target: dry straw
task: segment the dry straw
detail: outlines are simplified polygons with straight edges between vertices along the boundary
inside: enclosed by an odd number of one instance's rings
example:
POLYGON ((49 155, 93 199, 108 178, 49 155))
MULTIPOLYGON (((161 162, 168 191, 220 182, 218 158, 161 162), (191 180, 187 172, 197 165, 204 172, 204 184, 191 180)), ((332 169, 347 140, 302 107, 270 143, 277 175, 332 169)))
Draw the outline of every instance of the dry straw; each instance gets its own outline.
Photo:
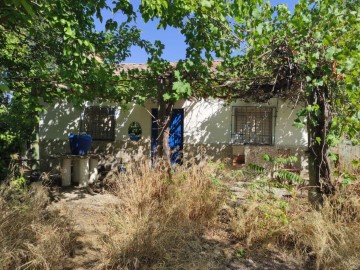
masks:
POLYGON ((159 169, 161 167, 152 168, 145 164, 138 165, 127 168, 127 173, 112 177, 113 192, 121 199, 121 203, 110 211, 112 231, 103 239, 105 248, 101 268, 108 269, 206 269, 212 268, 212 263, 201 252, 201 235, 204 230, 213 223, 223 198, 222 198, 219 186, 212 180, 216 173, 216 166, 207 164, 203 165, 197 165, 191 164, 173 168, 171 180, 166 171, 159 169))
POLYGON ((0 195, 0 264, 0 270, 19 269, 40 269, 44 270, 63 269, 65 262, 72 252, 74 248, 74 231, 71 223, 67 220, 54 212, 48 212, 45 208, 48 198, 47 193, 44 188, 40 187, 36 191, 20 190, 11 190, 11 188, 2 185, 0 195), (13 195, 17 192, 17 196, 13 195))
POLYGON ((303 198, 283 199, 276 198, 262 190, 254 190, 244 204, 236 210, 236 219, 232 219, 232 229, 237 237, 245 242, 248 247, 260 244, 276 243, 277 248, 297 255, 300 260, 308 262, 310 269, 359 269, 360 265, 360 201, 359 192, 360 184, 357 182, 345 188, 340 188, 334 197, 325 198, 324 204, 317 210, 303 198))

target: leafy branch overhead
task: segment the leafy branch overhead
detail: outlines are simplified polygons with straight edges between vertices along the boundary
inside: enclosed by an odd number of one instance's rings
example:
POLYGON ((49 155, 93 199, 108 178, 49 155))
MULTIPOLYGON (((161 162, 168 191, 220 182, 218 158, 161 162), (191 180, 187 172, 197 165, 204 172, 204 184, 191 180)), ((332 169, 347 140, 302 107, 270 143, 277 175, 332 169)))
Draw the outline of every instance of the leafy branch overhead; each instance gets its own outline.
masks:
POLYGON ((66 98, 76 103, 80 103, 84 100, 91 100, 97 97, 110 98, 119 98, 118 87, 112 87, 112 83, 116 78, 114 74, 117 64, 126 59, 130 54, 130 47, 135 45, 148 48, 151 44, 140 38, 140 30, 128 23, 136 17, 131 4, 119 4, 114 7, 114 11, 119 10, 128 18, 123 23, 118 23, 111 20, 106 21, 106 30, 101 32, 95 31, 95 15, 102 21, 101 13, 105 9, 111 9, 104 1, 70 1, 66 0, 34 2, 26 0, 18 1, 9 0, 1 3, 0 20, 0 79, 4 84, 5 80, 10 90, 26 94, 26 88, 38 88, 38 94, 46 101, 52 101, 56 98, 66 98), (26 10, 25 6, 31 8, 26 10))
POLYGON ((191 85, 191 95, 222 97, 227 99, 238 98, 249 100, 266 101, 274 96, 291 99, 296 103, 304 104, 305 109, 301 111, 294 125, 301 128, 307 127, 309 138, 310 178, 314 186, 319 186, 321 192, 328 194, 334 191, 328 156, 329 148, 344 138, 351 140, 354 144, 358 143, 360 126, 360 93, 359 89, 360 49, 358 42, 360 35, 360 4, 358 0, 347 1, 333 0, 328 1, 308 0, 300 0, 292 14, 285 5, 272 6, 267 2, 249 0, 246 4, 241 1, 177 1, 170 5, 165 1, 157 1, 156 5, 151 1, 142 1, 141 10, 145 20, 159 18, 159 28, 170 26, 180 29, 187 43, 186 58, 182 66, 187 73, 182 72, 183 79, 191 85), (215 72, 208 72, 213 66, 215 56, 223 60, 215 72))
POLYGON ((130 1, 113 1, 114 18, 105 22, 106 31, 98 32, 94 30, 94 15, 102 21, 102 9, 111 9, 104 0, 78 1, 63 0, 34 2, 27 0, 8 0, 0 3, 0 86, 2 93, 8 88, 14 92, 14 97, 33 99, 32 104, 37 104, 40 97, 49 102, 64 98, 79 105, 85 100, 113 100, 124 104, 131 101, 141 104, 150 99, 155 99, 161 106, 161 112, 169 114, 162 119, 166 123, 175 102, 180 99, 192 96, 201 98, 216 97, 231 101, 238 98, 265 102, 274 97, 290 99, 295 103, 304 105, 304 110, 300 111, 294 125, 309 131, 310 178, 315 181, 314 186, 320 186, 321 191, 328 194, 333 191, 329 162, 329 148, 345 138, 355 144, 359 142, 360 119, 360 84, 359 80, 360 60, 360 0, 340 1, 299 0, 292 14, 284 4, 275 6, 259 0, 244 1, 236 0, 178 0, 170 2, 166 0, 142 0, 137 14, 130 1), (158 19, 158 28, 174 27, 184 35, 186 46, 186 56, 175 64, 162 59, 164 45, 159 41, 151 43, 141 38, 141 31, 134 22, 139 14, 145 22, 158 19), (124 69, 119 64, 130 55, 130 48, 134 45, 142 47, 149 56, 146 68, 124 69))
POLYGON ((0 3, 0 83, 2 132, 10 135, 0 137, 2 152, 2 159, 11 152, 23 151, 27 141, 33 140, 33 136, 38 128, 39 114, 43 109, 43 101, 48 103, 67 100, 75 104, 82 104, 85 100, 104 99, 122 100, 123 96, 119 90, 119 83, 113 84, 118 77, 115 72, 118 63, 130 55, 130 47, 135 44, 145 48, 152 45, 140 38, 140 30, 129 23, 135 16, 130 4, 115 5, 127 19, 123 22, 118 24, 106 22, 106 30, 101 32, 95 31, 95 15, 99 20, 104 9, 110 9, 105 2, 96 0, 84 1, 57 0, 53 1, 7 0, 0 3))

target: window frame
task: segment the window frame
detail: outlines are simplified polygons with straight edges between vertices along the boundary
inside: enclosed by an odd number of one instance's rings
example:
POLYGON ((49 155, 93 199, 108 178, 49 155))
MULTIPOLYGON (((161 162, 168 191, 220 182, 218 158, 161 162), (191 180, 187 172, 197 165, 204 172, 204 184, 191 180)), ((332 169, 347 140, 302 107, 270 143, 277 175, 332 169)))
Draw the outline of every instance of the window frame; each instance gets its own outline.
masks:
POLYGON ((232 106, 231 125, 231 144, 248 145, 275 145, 275 137, 276 115, 276 107, 272 106, 232 106), (245 126, 238 128, 239 121, 241 125, 246 125, 248 122, 248 120, 238 120, 239 117, 242 117, 241 114, 245 114, 249 113, 251 115, 245 118, 251 118, 255 119, 255 123, 251 128, 255 128, 255 131, 247 131, 245 126), (263 116, 260 114, 269 113, 270 117, 266 119, 266 123, 261 123, 261 133, 257 134, 258 123, 263 116), (258 137, 269 137, 266 143, 264 139, 258 141, 258 137), (244 131, 245 128, 245 134, 236 131, 240 129, 244 131), (240 110, 240 112, 236 111, 240 110), (255 137, 251 136, 255 135, 255 137))
POLYGON ((91 105, 85 107, 81 115, 80 128, 80 132, 85 132, 92 136, 93 141, 115 141, 115 129, 116 125, 115 112, 115 107, 111 106, 105 106, 91 105), (110 130, 106 130, 104 126, 101 130, 101 125, 103 124, 105 125, 111 123, 111 127, 106 127, 110 130), (90 121, 90 120, 94 116, 97 118, 90 121), (86 116, 88 110, 90 114, 86 116), (108 112, 106 115, 106 111, 108 112))

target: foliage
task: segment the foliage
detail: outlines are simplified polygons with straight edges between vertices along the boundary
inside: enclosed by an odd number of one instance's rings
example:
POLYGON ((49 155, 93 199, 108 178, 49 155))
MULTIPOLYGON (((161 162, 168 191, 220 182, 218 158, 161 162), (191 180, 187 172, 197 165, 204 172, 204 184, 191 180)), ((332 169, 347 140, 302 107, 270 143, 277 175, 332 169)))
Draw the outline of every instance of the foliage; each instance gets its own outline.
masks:
POLYGON ((263 166, 256 164, 251 163, 247 165, 248 169, 245 171, 249 174, 262 175, 267 179, 270 174, 272 179, 278 179, 283 184, 286 180, 290 184, 302 184, 304 180, 302 179, 300 175, 290 170, 286 169, 286 165, 290 165, 291 168, 297 161, 297 157, 293 156, 284 157, 280 156, 275 158, 272 157, 267 154, 263 155, 263 160, 272 165, 270 168, 266 164, 263 166))
POLYGON ((279 179, 282 181, 288 181, 291 183, 295 182, 296 183, 302 183, 303 181, 303 179, 297 174, 293 172, 291 172, 287 170, 280 169, 274 172, 274 177, 279 179))
POLYGON ((281 166, 288 165, 293 166, 298 160, 296 156, 286 156, 288 157, 279 156, 275 158, 273 158, 267 154, 263 155, 262 159, 266 161, 270 162, 274 165, 277 166, 281 166))
POLYGON ((190 83, 192 95, 220 97, 228 99, 241 98, 263 101, 275 96, 291 99, 306 104, 294 124, 299 127, 307 126, 310 137, 310 177, 313 184, 321 186, 321 192, 329 194, 333 191, 328 155, 328 148, 340 142, 340 138, 345 137, 357 144, 359 137, 360 118, 358 101, 360 97, 358 74, 360 63, 360 48, 357 42, 360 36, 359 25, 359 4, 358 0, 346 1, 334 0, 328 1, 300 0, 292 15, 284 4, 272 7, 269 2, 249 1, 246 6, 240 1, 177 1, 172 5, 168 5, 166 1, 160 1, 155 5, 150 1, 143 1, 141 8, 144 19, 160 18, 159 27, 173 26, 179 28, 186 38, 187 48, 186 60, 181 62, 183 70, 190 73, 182 73, 182 80, 190 83), (210 72, 214 55, 224 60, 215 73, 210 72))
POLYGON ((41 108, 37 107, 38 105, 34 104, 32 97, 23 97, 18 93, 14 93, 11 97, 5 94, 3 97, 2 104, 0 104, 0 127, 1 131, 0 138, 0 179, 4 179, 8 171, 8 167, 10 166, 10 162, 14 157, 12 156, 16 153, 24 153, 30 142, 34 124, 39 120, 35 117, 29 117, 29 112, 37 111, 41 111, 41 108))
POLYGON ((12 180, 11 180, 10 184, 11 188, 13 188, 17 190, 21 190, 25 188, 27 183, 27 181, 23 176, 12 180))
POLYGON ((51 103, 57 100, 67 100, 77 105, 81 104, 86 100, 102 99, 121 100, 122 95, 115 77, 115 70, 119 62, 124 60, 130 53, 130 47, 135 44, 144 47, 151 45, 140 39, 140 31, 129 23, 135 16, 131 5, 125 2, 114 7, 114 12, 118 11, 127 16, 123 23, 117 23, 110 20, 106 23, 106 30, 101 32, 95 31, 95 18, 102 20, 101 13, 103 9, 111 9, 104 1, 76 1, 62 0, 37 2, 25 0, 17 1, 7 0, 0 3, 0 86, 1 103, 0 120, 2 124, 2 131, 1 142, 3 150, 2 155, 2 168, 6 167, 9 155, 16 151, 23 154, 27 141, 35 141, 34 136, 37 132, 37 128, 39 121, 39 115, 43 110, 44 102, 51 103))
POLYGON ((258 174, 263 174, 265 170, 266 169, 262 166, 256 164, 250 163, 248 164, 248 168, 258 174))
MULTIPOLYGON (((101 21, 101 9, 110 9, 104 1, 74 1, 60 0, 58 1, 44 1, 38 5, 31 2, 34 12, 34 16, 26 16, 27 23, 15 23, 9 19, 10 14, 0 14, 2 19, 0 26, 3 30, 0 37, 3 41, 0 50, 2 76, 8 82, 10 90, 21 93, 23 97, 35 93, 30 91, 36 89, 35 98, 41 97, 46 102, 50 102, 57 98, 66 98, 75 103, 80 103, 84 100, 98 98, 119 99, 117 89, 113 84, 115 65, 130 55, 130 47, 134 44, 144 47, 148 44, 139 38, 139 30, 129 25, 129 21, 135 16, 130 4, 115 7, 114 11, 121 11, 126 14, 128 20, 120 24, 108 20, 106 31, 100 32, 95 31, 95 13, 101 21)), ((16 13, 17 9, 12 4, 7 4, 9 12, 16 13)))
POLYGON ((101 265, 101 269, 130 268, 146 269, 150 268, 179 269, 208 269, 217 264, 208 258, 209 254, 200 253, 202 249, 201 236, 205 229, 210 227, 215 221, 217 212, 223 200, 218 183, 214 183, 212 179, 219 169, 216 165, 205 164, 201 165, 189 164, 179 167, 174 170, 172 179, 164 178, 164 174, 159 170, 154 170, 146 164, 135 164, 127 168, 126 175, 114 175, 105 181, 112 184, 112 191, 121 199, 121 203, 114 208, 109 210, 108 217, 111 221, 109 233, 103 237, 104 249, 101 265))
POLYGON ((359 182, 355 182, 345 188, 341 187, 334 197, 326 198, 323 205, 320 209, 315 209, 305 198, 280 199, 275 197, 265 188, 258 186, 249 193, 249 195, 235 211, 231 226, 235 236, 249 249, 262 247, 266 249, 271 248, 289 253, 300 258, 310 269, 357 269, 360 262, 357 253, 359 236, 356 232, 360 226, 359 209, 360 205, 359 196, 359 182))

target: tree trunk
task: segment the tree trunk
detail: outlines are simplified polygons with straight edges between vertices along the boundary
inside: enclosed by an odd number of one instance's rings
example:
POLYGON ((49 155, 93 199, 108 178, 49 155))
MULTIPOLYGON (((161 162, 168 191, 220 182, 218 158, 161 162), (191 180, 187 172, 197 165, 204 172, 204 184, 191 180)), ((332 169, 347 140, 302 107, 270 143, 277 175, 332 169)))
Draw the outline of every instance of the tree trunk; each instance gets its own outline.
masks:
POLYGON ((171 179, 171 150, 169 144, 169 140, 171 120, 174 104, 175 102, 172 100, 164 100, 164 94, 172 91, 172 85, 171 80, 167 79, 163 79, 165 80, 161 80, 159 87, 157 100, 158 104, 158 123, 157 146, 157 158, 161 158, 164 168, 168 173, 171 179))
POLYGON ((159 129, 157 141, 158 141, 158 147, 157 152, 159 157, 160 157, 164 160, 170 162, 171 152, 171 150, 169 144, 170 126, 171 122, 171 118, 174 105, 174 102, 166 102, 162 100, 160 100, 158 106, 158 127, 159 129))
POLYGON ((330 127, 332 118, 327 101, 328 99, 328 90, 326 86, 325 87, 314 89, 314 90, 307 100, 309 105, 317 104, 319 108, 318 110, 309 112, 307 117, 307 121, 309 137, 309 176, 310 186, 317 186, 309 191, 309 198, 311 202, 318 203, 322 203, 322 195, 331 195, 334 191, 334 186, 331 180, 331 173, 328 155, 329 146, 326 140, 327 134, 330 127))
POLYGON ((39 136, 39 112, 35 109, 40 106, 39 93, 37 89, 32 89, 31 91, 33 99, 34 99, 34 104, 32 104, 33 110, 31 114, 32 125, 31 142, 31 147, 30 151, 31 155, 31 169, 34 170, 39 170, 40 168, 40 157, 39 136))
POLYGON ((33 129, 31 137, 31 169, 36 171, 40 169, 40 156, 39 137, 39 124, 37 123, 35 123, 33 129))

